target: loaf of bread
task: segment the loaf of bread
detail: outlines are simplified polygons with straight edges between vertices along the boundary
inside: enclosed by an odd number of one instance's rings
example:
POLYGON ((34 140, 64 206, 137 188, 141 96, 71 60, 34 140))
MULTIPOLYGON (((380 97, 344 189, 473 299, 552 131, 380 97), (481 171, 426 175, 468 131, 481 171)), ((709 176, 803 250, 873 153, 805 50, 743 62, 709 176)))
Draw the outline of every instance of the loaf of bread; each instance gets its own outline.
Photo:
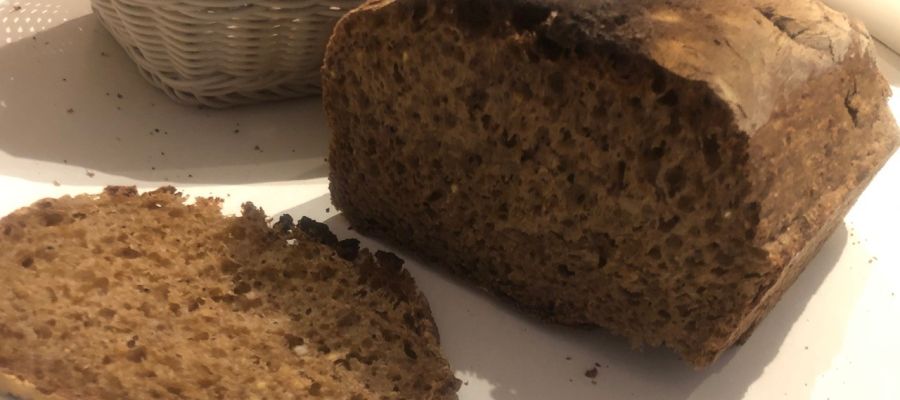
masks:
POLYGON ((367 3, 340 21, 328 47, 324 69, 324 104, 333 132, 330 158, 332 199, 358 229, 402 244, 541 316, 565 324, 601 326, 626 337, 636 346, 668 346, 698 368, 710 364, 726 349, 747 336, 800 273, 898 143, 898 129, 885 104, 890 89, 876 70, 872 42, 864 27, 814 0, 543 1, 533 0, 381 0, 367 3))
POLYGON ((286 217, 272 230, 262 211, 246 203, 241 217, 222 217, 218 200, 201 198, 191 205, 171 187, 139 195, 134 188, 110 187, 101 195, 42 200, 0 220, 0 269, 0 397, 7 392, 22 400, 223 399, 455 399, 459 385, 440 352, 438 334, 427 304, 397 256, 360 250, 356 240, 339 241, 324 225, 303 218, 298 228, 286 217))

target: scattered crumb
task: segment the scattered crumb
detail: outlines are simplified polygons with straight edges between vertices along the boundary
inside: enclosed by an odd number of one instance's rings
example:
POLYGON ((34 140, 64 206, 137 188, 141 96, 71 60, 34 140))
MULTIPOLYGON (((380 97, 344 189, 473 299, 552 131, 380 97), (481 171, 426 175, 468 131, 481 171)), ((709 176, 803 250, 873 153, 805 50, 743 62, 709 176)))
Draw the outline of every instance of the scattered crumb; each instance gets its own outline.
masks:
POLYGON ((192 174, 188 174, 188 178, 193 178, 193 175, 192 174))
POLYGON ((259 145, 255 145, 257 146, 254 146, 254 150, 261 152, 262 152, 262 150, 259 145))
POLYGON ((122 99, 125 97, 120 93, 118 93, 116 94, 117 98, 122 99))
POLYGON ((52 181, 52 184, 57 187, 61 186, 61 185, 57 180, 53 180, 55 181, 52 181))
POLYGON ((595 384, 596 386, 597 382, 596 380, 592 380, 591 382, 594 386, 595 384))
POLYGON ((161 156, 165 156, 167 154, 164 152, 160 152, 161 156))
POLYGON ((330 213, 330 207, 329 207, 325 209, 325 211, 326 213, 330 213))
POLYGON ((65 158, 63 161, 64 164, 68 164, 67 160, 65 158))
POLYGON ((64 82, 67 82, 67 78, 62 78, 63 83, 64 82))
POLYGON ((567 356, 564 358, 568 361, 572 360, 572 357, 571 356, 567 356))
POLYGON ((154 132, 159 133, 160 131, 160 129, 158 128, 154 128, 154 132))
POLYGON ((294 153, 297 151, 295 149, 291 149, 291 152, 294 153))
POLYGON ((585 372, 585 376, 589 378, 596 378, 598 374, 598 371, 596 367, 592 367, 592 368, 586 371, 585 372))
POLYGON ((234 131, 232 131, 236 134, 240 132, 240 130, 238 129, 234 129, 234 131))
POLYGON ((155 172, 156 168, 155 166, 151 166, 151 170, 154 170, 155 172))
POLYGON ((164 135, 168 135, 170 133, 168 131, 164 131, 163 133, 164 135))
POLYGON ((808 350, 810 348, 808 346, 804 346, 804 350, 808 350))
POLYGON ((121 110, 121 107, 119 106, 116 107, 117 110, 121 110))
POLYGON ((121 141, 121 137, 117 137, 119 136, 115 137, 116 141, 121 141))
POLYGON ((601 364, 600 364, 596 362, 595 361, 594 366, 598 368, 602 368, 601 364))
POLYGON ((464 381, 464 385, 467 386, 469 385, 469 382, 468 381, 464 381))
POLYGON ((70 114, 74 113, 74 109, 73 108, 69 108, 65 111, 68 111, 66 112, 70 114))
POLYGON ((88 170, 85 171, 85 172, 88 177, 93 178, 95 176, 95 172, 88 170))
POLYGON ((19 5, 14 5, 13 7, 13 11, 21 11, 22 9, 23 8, 19 5))
POLYGON ((106 53, 102 51, 101 50, 100 54, 102 57, 106 57, 108 56, 107 53, 106 53))
POLYGON ((110 93, 108 92, 105 93, 106 96, 110 96, 110 93))
POLYGON ((574 381, 572 380, 574 379, 570 378, 568 380, 570 383, 574 381))
POLYGON ((51 43, 49 41, 45 41, 44 44, 44 45, 48 45, 51 43))

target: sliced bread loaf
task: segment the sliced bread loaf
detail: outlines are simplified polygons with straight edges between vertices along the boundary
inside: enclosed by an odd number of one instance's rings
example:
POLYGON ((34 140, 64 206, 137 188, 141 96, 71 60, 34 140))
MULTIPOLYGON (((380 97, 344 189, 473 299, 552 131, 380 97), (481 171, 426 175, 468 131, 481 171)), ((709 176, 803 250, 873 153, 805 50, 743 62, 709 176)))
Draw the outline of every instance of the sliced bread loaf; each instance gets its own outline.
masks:
POLYGON ((0 316, 0 389, 22 399, 299 399, 322 398, 359 399, 454 399, 459 385, 441 354, 438 335, 426 301, 396 255, 360 250, 356 240, 338 241, 325 225, 304 218, 298 228, 288 217, 269 229, 264 213, 250 204, 244 205, 242 217, 222 217, 219 200, 200 198, 190 206, 171 186, 139 195, 134 188, 110 187, 102 194, 41 200, 0 220, 0 316))
POLYGON ((546 1, 536 0, 385 0, 369 2, 340 21, 329 44, 324 69, 324 103, 333 132, 330 159, 332 200, 358 228, 408 246, 546 318, 563 323, 599 325, 630 339, 636 345, 669 346, 698 367, 706 365, 747 334, 788 288, 883 163, 898 146, 898 129, 885 104, 889 89, 876 69, 872 43, 863 26, 813 0, 546 1))

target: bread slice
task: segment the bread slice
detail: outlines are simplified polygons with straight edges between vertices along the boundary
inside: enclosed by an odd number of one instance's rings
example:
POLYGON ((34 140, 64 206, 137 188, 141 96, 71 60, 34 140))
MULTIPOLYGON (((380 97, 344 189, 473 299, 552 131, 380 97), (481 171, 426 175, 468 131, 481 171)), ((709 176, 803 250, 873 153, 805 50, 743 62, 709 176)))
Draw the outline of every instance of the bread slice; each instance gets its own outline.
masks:
POLYGON ((898 144, 898 128, 885 104, 889 88, 876 69, 872 43, 863 26, 813 0, 547 1, 387 0, 369 2, 340 21, 328 47, 324 70, 324 105, 334 133, 330 153, 332 199, 357 228, 412 248, 548 319, 568 324, 600 325, 631 340, 637 346, 669 346, 695 366, 707 365, 747 334, 788 288, 898 144))
POLYGON ((299 399, 322 398, 361 399, 454 399, 459 386, 440 351, 438 334, 427 303, 396 255, 359 249, 357 240, 338 241, 325 225, 304 218, 297 227, 285 216, 273 230, 260 209, 245 203, 241 217, 222 217, 218 199, 199 198, 191 205, 171 186, 139 195, 135 188, 109 187, 101 194, 41 200, 0 220, 0 316, 0 389, 22 399, 299 399))

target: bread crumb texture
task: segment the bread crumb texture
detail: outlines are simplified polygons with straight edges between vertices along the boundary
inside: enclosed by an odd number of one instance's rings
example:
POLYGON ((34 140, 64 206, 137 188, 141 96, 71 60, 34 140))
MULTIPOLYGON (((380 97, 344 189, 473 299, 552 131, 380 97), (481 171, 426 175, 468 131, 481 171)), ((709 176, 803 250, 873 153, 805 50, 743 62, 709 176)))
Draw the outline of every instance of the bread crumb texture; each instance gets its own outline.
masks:
POLYGON ((323 75, 324 105, 334 132, 330 155, 332 200, 359 230, 392 239, 550 320, 573 325, 599 325, 628 338, 636 346, 669 346, 694 365, 705 366, 750 332, 802 270, 898 143, 897 127, 884 102, 889 90, 876 67, 866 30, 816 1, 718 0, 586 2, 516 0, 497 2, 466 0, 439 1, 373 1, 346 16, 336 28, 328 48, 323 75))
POLYGON ((222 217, 219 199, 198 198, 194 204, 185 204, 186 198, 170 186, 140 195, 134 188, 110 187, 101 194, 41 200, 0 220, 0 266, 3 270, 0 294, 0 372, 21 384, 3 387, 23 399, 297 399, 320 398, 361 399, 452 399, 459 385, 440 352, 437 332, 426 301, 396 256, 359 249, 356 240, 338 241, 325 225, 304 218, 302 228, 286 219, 270 229, 263 211, 245 203, 241 217, 222 217))

